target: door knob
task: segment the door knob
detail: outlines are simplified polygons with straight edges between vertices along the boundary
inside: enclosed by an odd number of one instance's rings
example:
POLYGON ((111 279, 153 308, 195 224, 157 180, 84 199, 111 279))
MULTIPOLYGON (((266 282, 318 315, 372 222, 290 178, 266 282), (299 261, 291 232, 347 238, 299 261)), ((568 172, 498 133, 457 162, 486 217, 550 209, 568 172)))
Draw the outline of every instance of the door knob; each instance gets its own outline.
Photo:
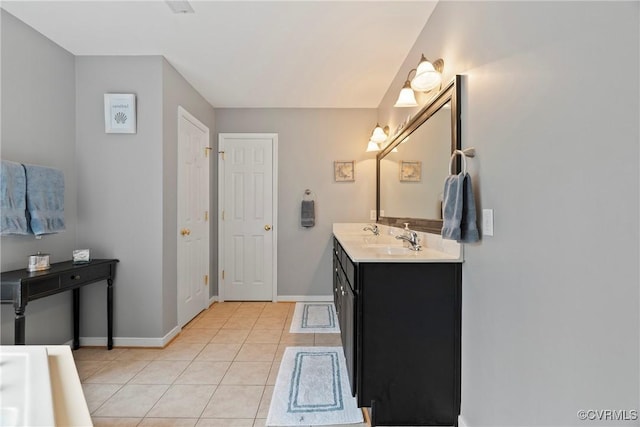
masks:
POLYGON ((270 231, 271 230, 271 226, 269 225, 265 225, 264 228, 266 231, 270 231))
POLYGON ((185 228, 183 228, 180 232, 182 236, 186 236, 190 235, 190 230, 185 228))

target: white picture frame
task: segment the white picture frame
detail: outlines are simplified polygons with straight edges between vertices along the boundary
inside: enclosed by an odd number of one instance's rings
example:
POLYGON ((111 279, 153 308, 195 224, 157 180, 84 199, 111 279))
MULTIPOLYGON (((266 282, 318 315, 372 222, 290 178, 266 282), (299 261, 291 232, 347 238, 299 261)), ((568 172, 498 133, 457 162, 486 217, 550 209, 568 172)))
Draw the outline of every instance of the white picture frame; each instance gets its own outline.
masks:
POLYGON ((136 134, 136 99, 134 94, 110 93, 104 95, 105 133, 136 134))
POLYGON ((334 161, 334 178, 336 182, 351 182, 355 181, 355 166, 354 168, 355 161, 334 161))
POLYGON ((422 173, 422 161, 400 161, 400 182, 420 182, 422 173))

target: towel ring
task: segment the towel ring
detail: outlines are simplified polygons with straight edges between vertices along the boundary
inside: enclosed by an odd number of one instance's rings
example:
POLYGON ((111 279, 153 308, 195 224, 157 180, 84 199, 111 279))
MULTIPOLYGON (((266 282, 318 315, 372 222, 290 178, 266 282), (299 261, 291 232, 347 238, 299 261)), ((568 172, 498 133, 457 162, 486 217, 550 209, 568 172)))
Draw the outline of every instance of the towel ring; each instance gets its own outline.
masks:
POLYGON ((452 174, 455 173, 451 171, 453 161, 458 154, 461 155, 463 167, 462 169, 462 173, 465 174, 467 173, 466 161, 466 157, 475 157, 475 147, 470 147, 463 150, 454 150, 450 158, 448 171, 452 174))
POLYGON ((305 189, 303 196, 303 200, 305 201, 309 200, 311 201, 315 200, 315 193, 309 189, 305 189))

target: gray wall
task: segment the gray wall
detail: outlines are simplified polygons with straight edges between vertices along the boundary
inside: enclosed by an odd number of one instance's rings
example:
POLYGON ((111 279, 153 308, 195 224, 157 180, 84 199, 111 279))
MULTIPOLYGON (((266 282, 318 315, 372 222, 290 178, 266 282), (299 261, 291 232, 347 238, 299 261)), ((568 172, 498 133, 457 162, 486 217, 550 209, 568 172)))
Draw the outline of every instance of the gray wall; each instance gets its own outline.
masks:
MULTIPOLYGON (((81 56, 76 59, 77 128, 78 206, 78 246, 91 248, 93 258, 106 257, 120 258, 114 293, 114 337, 163 337, 163 155, 162 56, 135 57, 81 56), (136 93, 137 111, 137 134, 105 134, 103 95, 109 93, 136 93)), ((106 310, 97 309, 105 305, 103 286, 83 288, 82 305, 95 308, 83 311, 81 337, 106 337, 106 310)))
POLYGON ((278 133, 279 154, 278 159, 278 296, 321 295, 330 295, 332 282, 330 241, 333 222, 359 222, 369 220, 369 209, 375 209, 375 156, 365 153, 366 144, 375 125, 376 109, 216 109, 216 132, 224 133, 241 132, 266 133, 278 133), (307 230, 300 226, 300 203, 306 188, 313 190, 316 197, 316 226, 307 230), (355 182, 334 182, 333 160, 355 160, 355 182))
MULTIPOLYGON (((478 156, 469 162, 479 207, 495 209, 495 236, 466 247, 463 275, 462 412, 469 426, 506 426, 587 425, 575 416, 579 409, 639 409, 639 276, 638 272, 639 138, 639 2, 440 2, 378 109, 380 122, 394 128, 407 112, 392 108, 408 70, 416 65, 422 51, 430 58, 444 57, 446 79, 457 73, 466 74, 463 96, 463 147, 476 146, 478 156)), ((619 425, 639 425, 637 421, 621 421, 619 425)))
MULTIPOLYGON (((3 10, 0 10, 1 28, 1 71, 2 105, 1 158, 8 160, 54 167, 62 170, 65 177, 65 215, 66 231, 37 240, 32 236, 5 236, 0 239, 1 250, 0 267, 4 271, 26 267, 28 255, 41 251, 51 254, 51 263, 69 259, 76 241, 77 208, 75 158, 75 81, 74 56, 3 10)), ((65 293, 29 303, 27 307, 26 338, 28 344, 58 344, 72 339, 71 294, 65 293)), ((12 305, 1 305, 2 317, 1 332, 2 344, 13 344, 13 320, 14 314, 12 305)))
MULTIPOLYGON (((165 334, 177 325, 177 170, 177 110, 180 105, 210 129, 210 145, 216 152, 217 140, 214 127, 214 109, 166 60, 162 59, 163 109, 163 226, 163 271, 162 275, 163 283, 163 329, 165 334)), ((210 295, 217 295, 217 224, 215 212, 217 212, 217 169, 216 154, 209 157, 211 161, 210 174, 211 179, 210 218, 211 233, 210 238, 210 295)))
MULTIPOLYGON (((114 336, 130 338, 145 337, 157 338, 165 335, 177 325, 176 229, 177 225, 177 109, 180 105, 209 127, 213 140, 214 110, 163 57, 157 56, 131 57, 89 57, 77 57, 77 148, 80 202, 79 209, 78 244, 92 249, 96 256, 120 258, 116 283, 114 336), (135 93, 137 98, 137 133, 132 135, 104 134, 102 94, 110 92, 135 93)), ((82 336, 104 337, 105 314, 100 309, 84 315, 82 336)), ((84 296, 83 303, 98 307, 103 305, 102 289, 95 289, 84 296)))

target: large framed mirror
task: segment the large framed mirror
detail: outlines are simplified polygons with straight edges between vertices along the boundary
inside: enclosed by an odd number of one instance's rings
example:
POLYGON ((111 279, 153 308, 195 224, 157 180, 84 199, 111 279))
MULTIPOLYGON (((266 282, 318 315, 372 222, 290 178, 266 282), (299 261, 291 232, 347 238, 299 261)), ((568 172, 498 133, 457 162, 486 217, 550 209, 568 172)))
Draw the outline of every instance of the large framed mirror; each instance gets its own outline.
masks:
POLYGON ((453 163, 452 172, 448 170, 450 159, 453 151, 461 149, 460 102, 461 76, 459 74, 448 84, 426 105, 417 113, 377 156, 377 222, 384 224, 403 228, 403 223, 409 223, 410 229, 440 234, 442 227, 442 201, 445 178, 451 173, 459 173, 460 169, 458 156, 453 163))

